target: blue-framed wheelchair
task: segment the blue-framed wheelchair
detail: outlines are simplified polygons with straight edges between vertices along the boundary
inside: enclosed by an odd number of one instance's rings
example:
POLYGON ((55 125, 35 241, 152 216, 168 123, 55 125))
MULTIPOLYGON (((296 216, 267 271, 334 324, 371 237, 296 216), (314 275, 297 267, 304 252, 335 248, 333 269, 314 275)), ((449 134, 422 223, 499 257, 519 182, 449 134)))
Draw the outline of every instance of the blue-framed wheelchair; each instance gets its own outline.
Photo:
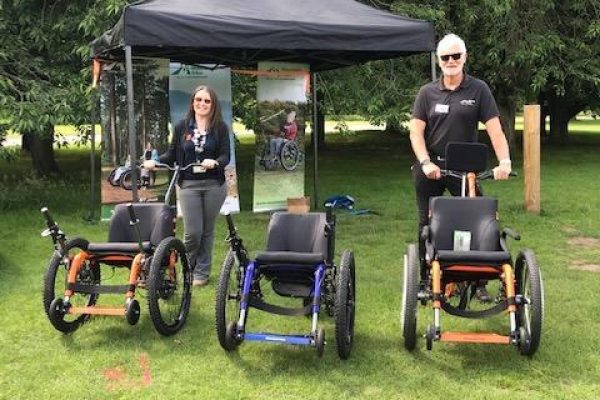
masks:
POLYGON ((322 311, 335 318, 335 334, 338 356, 346 360, 350 355, 354 338, 355 302, 355 264, 353 252, 344 249, 339 266, 334 263, 335 245, 335 217, 332 207, 327 207, 327 212, 300 214, 277 212, 272 215, 268 228, 267 247, 265 251, 258 252, 255 259, 251 260, 235 227, 231 215, 226 215, 229 231, 228 240, 231 247, 222 266, 216 293, 216 330, 220 345, 227 351, 234 351, 243 341, 253 341, 315 347, 318 357, 322 357, 326 343, 324 328, 319 325, 319 317, 322 311), (310 316, 310 332, 294 335, 245 331, 251 308, 285 316, 310 316), (297 308, 266 302, 263 293, 268 283, 276 295, 298 300, 297 308))
POLYGON ((427 326, 425 334, 426 348, 430 351, 435 341, 461 343, 504 344, 516 345, 522 355, 532 356, 540 346, 544 308, 544 295, 540 268, 533 251, 528 249, 520 251, 514 261, 507 245, 507 238, 521 239, 516 232, 508 228, 501 229, 498 220, 498 204, 495 198, 477 196, 479 180, 493 178, 493 170, 487 170, 488 147, 477 143, 449 143, 446 150, 446 168, 441 174, 462 180, 462 197, 433 197, 430 202, 430 223, 420 232, 425 242, 426 254, 424 264, 420 262, 417 246, 410 243, 405 257, 402 308, 402 330, 405 346, 409 351, 415 349, 417 337, 417 307, 419 302, 424 305, 432 304, 433 322, 427 326), (491 332, 444 332, 441 327, 441 310, 451 315, 466 318, 483 318, 502 313, 507 315, 508 328, 503 333, 491 332), (483 281, 497 284, 498 288, 494 301, 486 306, 474 301, 477 286, 483 281))

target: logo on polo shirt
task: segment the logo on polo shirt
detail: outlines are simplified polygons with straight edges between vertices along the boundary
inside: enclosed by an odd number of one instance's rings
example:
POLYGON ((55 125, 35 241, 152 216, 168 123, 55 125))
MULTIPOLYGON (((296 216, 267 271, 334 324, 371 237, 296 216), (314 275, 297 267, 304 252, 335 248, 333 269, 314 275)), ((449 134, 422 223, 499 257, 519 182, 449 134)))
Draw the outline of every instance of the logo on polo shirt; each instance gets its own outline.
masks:
POLYGON ((460 101, 460 105, 469 106, 474 106, 476 102, 475 99, 465 99, 460 101))

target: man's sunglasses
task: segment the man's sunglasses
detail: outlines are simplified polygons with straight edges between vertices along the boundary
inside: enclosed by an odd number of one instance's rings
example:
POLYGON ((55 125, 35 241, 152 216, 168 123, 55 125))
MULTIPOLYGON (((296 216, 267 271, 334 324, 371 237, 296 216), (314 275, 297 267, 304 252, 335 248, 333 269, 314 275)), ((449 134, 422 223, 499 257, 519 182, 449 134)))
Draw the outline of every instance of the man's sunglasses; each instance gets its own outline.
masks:
POLYGON ((211 99, 209 98, 194 98, 194 101, 200 103, 200 102, 204 102, 206 104, 211 104, 211 99))
POLYGON ((456 61, 460 59, 462 55, 462 53, 455 53, 453 54, 445 55, 441 55, 440 58, 442 61, 446 62, 451 58, 456 61))

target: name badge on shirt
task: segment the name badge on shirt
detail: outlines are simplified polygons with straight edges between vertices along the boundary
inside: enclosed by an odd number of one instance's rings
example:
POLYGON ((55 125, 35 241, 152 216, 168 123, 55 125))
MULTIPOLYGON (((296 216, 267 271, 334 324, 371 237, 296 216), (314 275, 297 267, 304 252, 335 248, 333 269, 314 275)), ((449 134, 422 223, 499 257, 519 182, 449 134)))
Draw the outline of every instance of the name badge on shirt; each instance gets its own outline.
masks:
POLYGON ((436 104, 435 107, 435 111, 436 113, 440 113, 447 114, 449 111, 449 105, 443 104, 436 104))

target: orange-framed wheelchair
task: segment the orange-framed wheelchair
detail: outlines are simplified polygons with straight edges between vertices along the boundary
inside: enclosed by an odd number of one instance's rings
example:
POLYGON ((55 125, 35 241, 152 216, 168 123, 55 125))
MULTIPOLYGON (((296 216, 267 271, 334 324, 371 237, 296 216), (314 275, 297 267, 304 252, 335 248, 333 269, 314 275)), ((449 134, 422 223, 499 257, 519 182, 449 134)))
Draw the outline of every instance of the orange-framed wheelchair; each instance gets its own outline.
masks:
POLYGON ((430 202, 430 222, 421 233, 425 243, 426 254, 424 262, 420 261, 417 245, 410 244, 404 257, 404 273, 401 322, 405 348, 413 351, 417 341, 417 308, 419 303, 424 306, 431 305, 433 321, 427 326, 425 335, 427 349, 431 350, 435 342, 498 344, 514 344, 522 355, 532 356, 540 346, 544 309, 544 294, 540 267, 533 251, 529 249, 521 250, 514 261, 507 245, 508 237, 520 241, 520 237, 514 230, 507 228, 501 229, 498 220, 498 201, 493 198, 476 196, 477 186, 480 180, 493 178, 493 170, 487 170, 488 147, 477 143, 449 143, 446 152, 446 168, 441 174, 462 180, 462 197, 433 197, 430 202), (442 310, 451 315, 464 318, 484 318, 505 313, 508 327, 501 332, 451 332, 442 330, 441 320, 442 310), (487 305, 475 304, 476 287, 483 281, 498 283, 498 291, 493 301, 487 305))
POLYGON ((138 289, 145 289, 150 317, 157 331, 164 336, 174 335, 185 325, 191 302, 191 287, 192 277, 183 242, 175 236, 175 208, 168 204, 180 170, 186 169, 176 166, 164 203, 134 203, 117 205, 109 225, 108 242, 92 243, 82 237, 69 240, 51 216, 47 208, 41 210, 45 218, 47 227, 42 235, 51 237, 56 247, 44 277, 43 300, 44 309, 53 327, 64 333, 74 332, 93 315, 116 316, 124 317, 129 324, 135 325, 140 318, 141 308, 136 296, 138 289), (107 268, 125 268, 129 270, 127 281, 119 285, 106 283, 111 280, 103 280, 103 270, 107 268), (123 306, 100 306, 99 301, 100 295, 117 294, 123 296, 123 306))

